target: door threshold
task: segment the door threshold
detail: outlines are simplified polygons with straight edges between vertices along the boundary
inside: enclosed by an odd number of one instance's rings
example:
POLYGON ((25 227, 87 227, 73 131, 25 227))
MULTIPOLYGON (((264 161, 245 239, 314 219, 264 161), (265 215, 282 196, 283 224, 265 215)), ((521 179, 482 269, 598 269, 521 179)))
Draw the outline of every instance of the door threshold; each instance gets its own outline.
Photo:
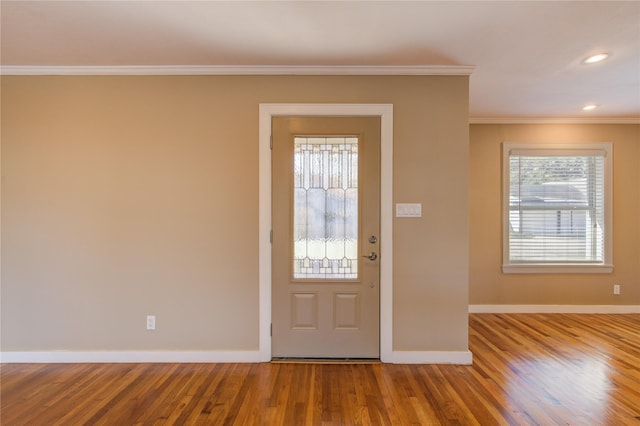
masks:
POLYGON ((379 358, 344 358, 300 357, 273 357, 270 363, 291 363, 314 364, 380 364, 381 362, 379 358))

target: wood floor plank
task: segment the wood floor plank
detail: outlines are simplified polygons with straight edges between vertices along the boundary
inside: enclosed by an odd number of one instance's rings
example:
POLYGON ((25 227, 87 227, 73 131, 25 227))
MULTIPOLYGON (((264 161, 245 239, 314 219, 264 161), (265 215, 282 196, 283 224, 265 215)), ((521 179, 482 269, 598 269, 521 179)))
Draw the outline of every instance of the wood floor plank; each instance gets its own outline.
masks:
POLYGON ((468 345, 474 356, 473 366, 312 363, 208 364, 1 364, 0 369, 0 424, 5 425, 243 425, 534 425, 640 425, 640 315, 542 314, 471 314, 468 345))

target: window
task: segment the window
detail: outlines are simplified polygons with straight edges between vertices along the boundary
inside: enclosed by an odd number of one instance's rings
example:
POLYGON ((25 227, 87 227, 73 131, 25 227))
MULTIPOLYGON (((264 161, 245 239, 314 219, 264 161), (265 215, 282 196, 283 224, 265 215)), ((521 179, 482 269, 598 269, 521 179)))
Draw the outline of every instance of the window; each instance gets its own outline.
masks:
POLYGON ((612 254, 611 161, 612 147, 610 143, 566 144, 504 143, 503 151, 503 272, 508 273, 573 272, 612 272, 612 254))
POLYGON ((305 137, 295 136, 294 141, 294 209, 293 230, 294 244, 293 275, 295 279, 358 279, 358 137, 305 137))

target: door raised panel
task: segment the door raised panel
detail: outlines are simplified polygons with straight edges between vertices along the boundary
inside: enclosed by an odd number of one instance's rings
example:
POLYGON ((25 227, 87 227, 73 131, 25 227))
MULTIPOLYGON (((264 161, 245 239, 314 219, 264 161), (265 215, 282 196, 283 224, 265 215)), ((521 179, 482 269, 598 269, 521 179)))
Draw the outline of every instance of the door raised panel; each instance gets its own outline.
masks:
POLYGON ((313 330, 318 328, 318 293, 298 292, 291 293, 292 318, 291 325, 292 329, 309 329, 313 330))
POLYGON ((356 330, 360 328, 360 306, 361 298, 359 293, 353 292, 348 293, 335 293, 334 298, 334 328, 337 330, 356 330))

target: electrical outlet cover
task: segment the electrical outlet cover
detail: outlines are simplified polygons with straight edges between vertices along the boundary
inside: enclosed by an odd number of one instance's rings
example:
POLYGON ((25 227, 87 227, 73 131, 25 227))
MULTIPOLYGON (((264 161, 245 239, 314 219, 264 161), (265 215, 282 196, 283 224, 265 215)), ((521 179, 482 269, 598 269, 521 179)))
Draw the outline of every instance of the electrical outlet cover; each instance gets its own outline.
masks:
POLYGON ((156 318, 154 315, 148 315, 146 321, 146 326, 147 330, 155 330, 155 326, 156 318))

